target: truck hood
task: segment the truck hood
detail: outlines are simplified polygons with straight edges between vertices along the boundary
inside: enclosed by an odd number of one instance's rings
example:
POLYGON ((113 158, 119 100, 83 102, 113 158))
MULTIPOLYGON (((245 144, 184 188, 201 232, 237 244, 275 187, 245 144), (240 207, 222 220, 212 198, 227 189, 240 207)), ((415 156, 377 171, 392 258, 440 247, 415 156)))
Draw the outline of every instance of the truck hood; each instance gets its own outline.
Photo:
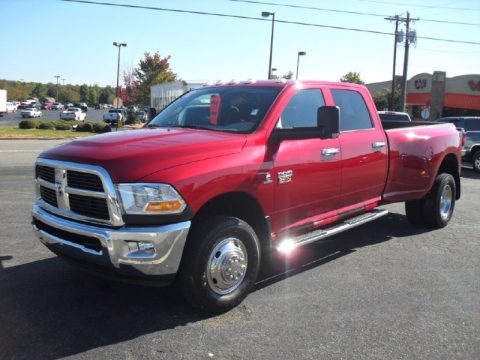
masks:
POLYGON ((107 170, 114 182, 135 182, 153 173, 173 167, 190 163, 240 152, 245 144, 247 136, 240 134, 234 134, 205 130, 170 128, 143 129, 127 131, 122 131, 94 136, 70 142, 45 151, 39 156, 43 158, 102 166, 107 170))

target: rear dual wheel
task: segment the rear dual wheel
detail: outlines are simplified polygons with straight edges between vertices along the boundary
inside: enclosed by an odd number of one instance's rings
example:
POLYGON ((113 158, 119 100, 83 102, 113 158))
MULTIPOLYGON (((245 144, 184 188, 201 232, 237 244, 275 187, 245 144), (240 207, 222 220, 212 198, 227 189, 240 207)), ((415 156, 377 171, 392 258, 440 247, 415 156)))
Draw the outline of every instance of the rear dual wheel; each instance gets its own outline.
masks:
POLYGON ((441 228, 446 226, 452 217, 454 209, 456 196, 456 184, 452 175, 443 173, 438 175, 429 194, 424 199, 409 201, 405 202, 405 209, 408 221, 414 224, 424 224, 434 228, 441 228))

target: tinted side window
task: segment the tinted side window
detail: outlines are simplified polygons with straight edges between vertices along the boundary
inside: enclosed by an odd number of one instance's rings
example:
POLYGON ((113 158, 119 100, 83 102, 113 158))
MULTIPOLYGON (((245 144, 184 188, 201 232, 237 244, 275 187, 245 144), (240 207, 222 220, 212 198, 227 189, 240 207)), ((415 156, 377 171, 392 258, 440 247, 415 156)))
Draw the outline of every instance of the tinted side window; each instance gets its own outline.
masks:
POLYGON ((365 129, 369 129, 373 127, 369 112, 363 98, 360 93, 350 90, 333 89, 331 92, 336 105, 340 107, 340 131, 348 131, 365 129))
POLYGON ((480 118, 478 119, 465 119, 465 130, 468 131, 480 131, 480 118))
POLYGON ((317 127, 317 114, 318 108, 325 105, 324 99, 321 90, 317 89, 304 89, 296 93, 291 99, 283 111, 280 119, 277 125, 278 128, 312 127, 317 127))

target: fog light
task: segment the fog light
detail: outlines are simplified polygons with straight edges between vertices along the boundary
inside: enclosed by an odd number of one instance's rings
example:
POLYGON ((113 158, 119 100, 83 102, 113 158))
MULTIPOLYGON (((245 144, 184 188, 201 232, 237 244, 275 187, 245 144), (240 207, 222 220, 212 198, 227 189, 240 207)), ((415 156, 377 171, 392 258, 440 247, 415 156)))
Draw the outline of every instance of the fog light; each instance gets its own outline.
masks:
POLYGON ((282 252, 280 253, 288 254, 292 252, 296 247, 296 245, 292 239, 286 239, 282 241, 281 241, 279 245, 277 247, 277 251, 282 252))
POLYGON ((154 244, 150 242, 146 241, 127 241, 128 251, 127 257, 154 257, 156 253, 156 250, 154 244))

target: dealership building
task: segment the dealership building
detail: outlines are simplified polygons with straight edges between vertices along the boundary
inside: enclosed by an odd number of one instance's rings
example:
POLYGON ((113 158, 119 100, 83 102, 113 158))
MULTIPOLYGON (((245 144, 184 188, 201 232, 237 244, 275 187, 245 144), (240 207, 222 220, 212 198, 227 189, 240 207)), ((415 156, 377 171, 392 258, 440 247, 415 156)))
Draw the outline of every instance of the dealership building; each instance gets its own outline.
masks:
MULTIPOLYGON (((436 71, 432 74, 424 73, 418 74, 407 80, 406 103, 409 111, 414 117, 419 118, 421 113, 425 119, 434 120, 440 117, 451 116, 480 116, 480 74, 463 75, 449 78, 445 72, 436 71)), ((366 85, 373 96, 383 93, 391 91, 391 81, 386 81, 366 85)))

